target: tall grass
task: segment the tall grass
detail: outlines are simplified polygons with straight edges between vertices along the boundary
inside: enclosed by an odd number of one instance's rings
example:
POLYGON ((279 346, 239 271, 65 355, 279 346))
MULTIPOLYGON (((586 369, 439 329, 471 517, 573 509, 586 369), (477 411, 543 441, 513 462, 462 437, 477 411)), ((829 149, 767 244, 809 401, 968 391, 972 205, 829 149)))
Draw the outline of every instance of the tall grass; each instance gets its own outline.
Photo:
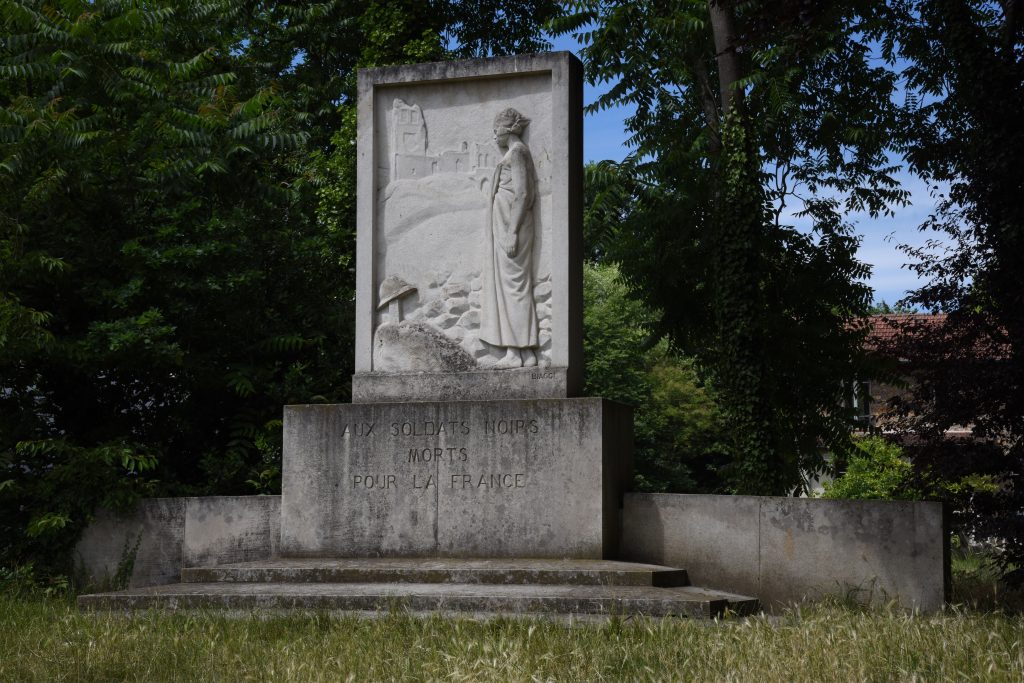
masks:
POLYGON ((793 610, 781 616, 706 622, 679 620, 616 620, 603 624, 566 624, 532 619, 469 620, 389 614, 373 620, 304 612, 290 615, 145 612, 136 615, 79 613, 67 599, 0 595, 0 679, 7 681, 390 681, 394 680, 501 681, 561 680, 566 681, 671 680, 732 681, 830 681, 953 680, 1024 681, 1024 618, 997 613, 978 614, 953 610, 928 617, 891 610, 863 610, 829 604, 793 610))
POLYGON ((1019 614, 1024 613, 1024 587, 1009 587, 1001 580, 992 556, 987 554, 954 549, 951 557, 952 587, 952 602, 973 610, 992 611, 997 610, 1019 614))

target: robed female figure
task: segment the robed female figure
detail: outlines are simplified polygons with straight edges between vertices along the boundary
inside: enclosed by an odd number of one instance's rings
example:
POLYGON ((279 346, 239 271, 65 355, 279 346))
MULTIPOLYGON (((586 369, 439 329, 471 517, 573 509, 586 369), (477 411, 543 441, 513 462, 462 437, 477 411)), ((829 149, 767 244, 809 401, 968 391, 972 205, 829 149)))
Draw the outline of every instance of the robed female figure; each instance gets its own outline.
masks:
POLYGON ((513 108, 499 112, 494 121, 494 141, 504 154, 496 166, 492 179, 485 232, 485 252, 482 276, 480 339, 493 346, 505 349, 505 355, 492 367, 501 368, 530 367, 537 365, 538 323, 533 296, 534 205, 536 198, 536 176, 531 152, 520 136, 530 121, 513 108))

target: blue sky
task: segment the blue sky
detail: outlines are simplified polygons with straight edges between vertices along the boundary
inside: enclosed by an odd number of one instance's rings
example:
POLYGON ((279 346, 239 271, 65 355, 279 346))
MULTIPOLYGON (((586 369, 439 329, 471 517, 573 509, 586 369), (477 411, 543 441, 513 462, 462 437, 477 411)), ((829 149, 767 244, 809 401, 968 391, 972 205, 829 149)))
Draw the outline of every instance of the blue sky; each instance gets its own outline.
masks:
MULTIPOLYGON (((917 228, 928 216, 934 204, 926 184, 906 172, 896 176, 911 193, 911 204, 896 211, 895 216, 874 219, 862 213, 848 216, 862 240, 858 258, 872 266, 872 274, 868 282, 875 291, 875 302, 884 300, 891 304, 902 298, 908 290, 920 285, 914 273, 903 267, 908 258, 897 248, 900 243, 923 244, 929 235, 920 233, 917 228)), ((630 108, 623 107, 586 115, 584 119, 584 161, 597 161, 605 159, 621 160, 628 152, 623 121, 630 112, 630 108)), ((552 39, 554 50, 568 50, 578 55, 578 45, 570 35, 552 39)), ((610 86, 598 88, 584 84, 584 102, 588 105, 610 86)), ((793 223, 801 228, 799 219, 794 219, 793 223)))

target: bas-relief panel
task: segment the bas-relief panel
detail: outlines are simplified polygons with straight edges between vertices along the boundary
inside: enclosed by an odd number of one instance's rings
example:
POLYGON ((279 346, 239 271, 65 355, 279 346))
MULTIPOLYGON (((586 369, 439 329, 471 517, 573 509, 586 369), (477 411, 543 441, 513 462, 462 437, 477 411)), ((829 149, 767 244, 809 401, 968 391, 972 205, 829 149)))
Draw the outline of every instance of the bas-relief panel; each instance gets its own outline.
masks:
MULTIPOLYGON (((375 335, 375 370, 409 371, 501 367, 507 350, 482 342, 480 335, 482 290, 489 288, 484 266, 488 256, 495 167, 508 157, 508 148, 499 148, 495 136, 495 117, 511 107, 529 121, 514 137, 532 160, 532 252, 529 256, 537 330, 536 362, 550 365, 551 335, 551 81, 548 73, 524 76, 377 88, 374 99, 376 178, 375 265, 378 293, 395 288, 393 278, 400 279, 404 295, 379 307, 374 321, 378 332, 403 319, 418 326, 391 332, 390 338, 407 340, 400 354, 383 354, 384 358, 406 357, 404 367, 379 367, 381 334, 375 335), (430 358, 441 342, 455 342, 466 354, 452 361, 430 358)), ((449 349, 446 359, 455 358, 449 349)))

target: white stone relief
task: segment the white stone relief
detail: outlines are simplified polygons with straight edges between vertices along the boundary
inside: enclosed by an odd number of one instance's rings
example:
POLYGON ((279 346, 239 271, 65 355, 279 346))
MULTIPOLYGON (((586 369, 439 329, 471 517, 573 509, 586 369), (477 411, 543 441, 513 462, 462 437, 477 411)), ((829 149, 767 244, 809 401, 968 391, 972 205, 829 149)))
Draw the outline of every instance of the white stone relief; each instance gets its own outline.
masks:
POLYGON ((391 180, 417 179, 440 173, 473 173, 481 168, 488 169, 494 164, 494 153, 475 142, 462 141, 458 150, 446 150, 437 155, 427 155, 427 131, 421 108, 417 105, 410 105, 397 98, 392 107, 391 166, 391 180))
POLYGON ((475 360, 455 341, 446 336, 435 326, 426 322, 403 320, 403 299, 410 298, 418 290, 399 276, 390 274, 380 286, 378 309, 388 308, 388 319, 378 325, 374 333, 373 350, 375 370, 386 372, 402 372, 425 371, 448 372, 467 371, 476 366, 475 360))
POLYGON ((533 295, 534 206, 536 198, 536 174, 530 150, 520 137, 531 121, 513 108, 506 108, 494 118, 494 142, 505 153, 496 166, 492 177, 487 221, 484 227, 485 237, 480 338, 490 345, 504 350, 504 356, 493 367, 500 368, 530 367, 539 364, 535 350, 538 346, 538 324, 533 295))
POLYGON ((428 371, 440 369, 434 361, 413 368, 403 361, 400 369, 382 344, 391 343, 421 345, 436 337, 428 329, 461 347, 475 367, 519 367, 523 365, 550 365, 551 341, 551 272, 541 267, 534 250, 541 239, 538 181, 530 147, 522 138, 525 119, 522 115, 518 132, 502 138, 504 149, 480 142, 479 132, 453 126, 452 121, 442 119, 447 136, 441 142, 428 136, 432 109, 426 112, 410 98, 395 97, 390 103, 384 175, 385 186, 378 189, 378 221, 382 227, 377 244, 380 278, 400 275, 411 289, 402 295, 398 312, 392 300, 377 312, 377 330, 400 315, 406 322, 425 325, 413 335, 410 327, 400 339, 393 330, 384 335, 374 334, 373 369, 382 372, 428 371), (513 172, 531 177, 529 195, 519 211, 516 257, 503 256, 505 260, 518 259, 517 314, 491 318, 507 328, 525 317, 525 328, 520 336, 489 336, 480 329, 488 315, 482 303, 485 287, 510 275, 508 265, 494 256, 494 220, 503 227, 502 236, 509 231, 510 192, 513 172))
POLYGON ((383 309, 386 305, 388 309, 389 322, 395 323, 402 322, 404 318, 402 311, 402 299, 416 292, 416 288, 394 274, 384 279, 380 287, 378 309, 383 309))
MULTIPOLYGON (((436 272, 426 279, 429 286, 421 287, 417 294, 418 300, 414 307, 406 309, 408 319, 428 323, 442 332, 450 339, 459 343, 476 361, 480 367, 490 367, 506 356, 506 349, 492 346, 480 339, 479 334, 481 312, 480 297, 482 282, 479 271, 471 271, 466 278, 446 272, 436 272)), ((538 323, 538 353, 540 365, 549 365, 551 345, 551 289, 550 275, 545 275, 537 278, 533 288, 533 296, 538 323)))

